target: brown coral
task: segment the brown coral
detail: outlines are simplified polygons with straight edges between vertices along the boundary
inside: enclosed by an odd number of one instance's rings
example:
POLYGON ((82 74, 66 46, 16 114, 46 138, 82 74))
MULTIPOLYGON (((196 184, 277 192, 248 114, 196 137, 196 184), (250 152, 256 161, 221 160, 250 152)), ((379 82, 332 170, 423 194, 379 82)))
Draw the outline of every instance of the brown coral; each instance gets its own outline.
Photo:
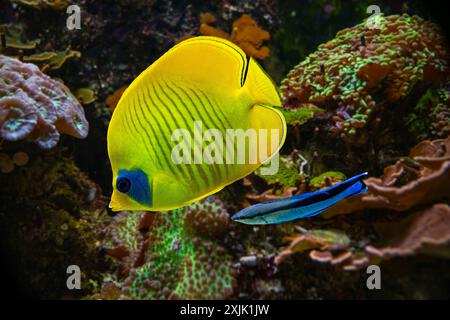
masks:
POLYGON ((401 257, 423 253, 439 255, 445 252, 445 246, 450 243, 450 207, 446 204, 439 203, 428 207, 403 218, 396 222, 391 221, 377 224, 375 227, 381 243, 377 245, 366 245, 359 248, 356 242, 348 238, 345 234, 319 230, 290 236, 284 239, 291 242, 276 256, 275 263, 280 264, 292 255, 299 252, 309 252, 310 259, 319 263, 332 265, 347 271, 355 271, 372 263, 376 263, 394 257, 401 257), (341 236, 327 236, 335 234, 341 236))
POLYGON ((431 248, 430 252, 435 252, 450 241, 450 209, 448 205, 443 203, 433 204, 439 201, 449 199, 450 177, 450 138, 431 141, 427 140, 421 142, 411 149, 409 157, 402 158, 393 165, 386 167, 383 176, 379 178, 372 177, 364 180, 369 189, 367 193, 349 198, 342 201, 328 210, 325 215, 329 217, 338 214, 349 213, 365 209, 385 209, 406 212, 395 221, 377 223, 375 227, 379 240, 378 244, 362 245, 348 239, 345 246, 340 246, 336 249, 328 244, 336 241, 325 242, 324 236, 312 235, 312 231, 293 235, 285 239, 291 243, 277 255, 275 262, 280 263, 296 252, 308 252, 311 259, 317 262, 334 265, 348 271, 357 270, 371 263, 376 263, 381 259, 385 259, 396 256, 403 256, 420 253, 431 248))
POLYGON ((88 123, 85 117, 83 108, 65 85, 52 79, 40 71, 38 67, 33 64, 23 63, 16 59, 3 56, 0 56, 0 136, 6 140, 15 141, 29 137, 37 143, 39 147, 46 149, 54 147, 58 142, 60 133, 68 134, 78 138, 85 138, 88 133, 88 123))
POLYGON ((365 184, 369 187, 367 193, 355 196, 344 200, 327 210, 324 215, 328 217, 338 214, 350 213, 367 208, 386 208, 398 211, 405 211, 422 204, 427 204, 444 199, 448 199, 450 195, 448 191, 450 187, 450 138, 431 141, 427 140, 423 141, 414 147, 410 153, 410 158, 406 157, 399 160, 394 164, 385 168, 383 176, 380 178, 371 177, 364 180, 365 184))
POLYGON ((450 207, 446 204, 436 204, 428 208, 413 215, 412 220, 402 237, 394 243, 383 247, 367 246, 366 248, 366 252, 379 258, 388 258, 396 256, 403 256, 413 254, 426 247, 427 246, 438 246, 448 244, 450 241, 450 207))
MULTIPOLYGON (((289 237, 283 239, 291 243, 275 257, 275 263, 280 264, 287 257, 297 252, 304 252, 302 251, 312 250, 310 254, 312 259, 322 262, 328 262, 333 260, 333 256, 332 252, 340 252, 343 250, 347 249, 350 243, 350 239, 343 233, 338 231, 324 230, 314 230, 308 231, 300 228, 301 234, 295 234, 289 237)), ((343 256, 339 256, 339 261, 343 260, 343 256)))

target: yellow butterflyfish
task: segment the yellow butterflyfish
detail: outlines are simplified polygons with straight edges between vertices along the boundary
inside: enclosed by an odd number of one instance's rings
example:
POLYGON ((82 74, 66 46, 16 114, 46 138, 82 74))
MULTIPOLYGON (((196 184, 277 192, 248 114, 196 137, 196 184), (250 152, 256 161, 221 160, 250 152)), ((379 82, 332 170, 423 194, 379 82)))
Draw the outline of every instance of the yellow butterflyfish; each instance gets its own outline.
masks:
POLYGON ((281 106, 280 96, 274 83, 254 59, 246 56, 241 49, 229 41, 214 37, 195 37, 177 44, 139 75, 125 91, 113 113, 108 130, 108 152, 113 172, 113 190, 110 206, 113 210, 142 210, 159 211, 176 209, 201 199, 248 175, 277 154, 285 140, 286 124, 283 115, 277 108, 281 106), (244 148, 245 154, 239 153, 244 148))

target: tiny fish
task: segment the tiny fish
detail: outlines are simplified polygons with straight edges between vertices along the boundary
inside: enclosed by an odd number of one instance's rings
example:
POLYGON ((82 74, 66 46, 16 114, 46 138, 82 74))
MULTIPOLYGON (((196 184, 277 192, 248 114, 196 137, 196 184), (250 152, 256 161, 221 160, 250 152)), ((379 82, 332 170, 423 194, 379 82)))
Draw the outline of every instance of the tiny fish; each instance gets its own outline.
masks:
POLYGON ((276 224, 317 215, 338 202, 348 197, 362 193, 367 192, 367 187, 362 180, 367 176, 367 172, 365 172, 325 189, 314 192, 302 194, 286 198, 262 203, 250 206, 240 211, 233 216, 232 220, 240 223, 257 225, 262 224, 276 224))
POLYGON ((135 79, 121 97, 114 111, 109 125, 107 137, 108 152, 113 172, 113 191, 110 204, 111 210, 138 210, 159 211, 172 210, 192 203, 217 192, 226 186, 248 175, 276 154, 284 143, 286 131, 285 119, 277 108, 282 106, 278 91, 274 83, 253 58, 247 57, 241 49, 229 41, 213 37, 196 37, 181 42, 169 50, 135 79), (253 162, 239 163, 226 161, 225 152, 230 153, 238 147, 238 142, 226 146, 223 154, 201 153, 214 143, 221 143, 228 135, 228 129, 253 129, 273 130, 277 132, 276 138, 258 141, 256 150, 247 150, 251 154, 258 153, 258 158, 253 162), (193 144, 199 151, 187 156, 204 156, 202 161, 176 162, 173 157, 174 147, 189 151, 193 144), (204 130, 214 130, 221 139, 200 139, 195 132, 199 122, 204 130), (206 161, 213 157, 215 161, 206 161), (267 149, 265 153, 258 152, 267 149))

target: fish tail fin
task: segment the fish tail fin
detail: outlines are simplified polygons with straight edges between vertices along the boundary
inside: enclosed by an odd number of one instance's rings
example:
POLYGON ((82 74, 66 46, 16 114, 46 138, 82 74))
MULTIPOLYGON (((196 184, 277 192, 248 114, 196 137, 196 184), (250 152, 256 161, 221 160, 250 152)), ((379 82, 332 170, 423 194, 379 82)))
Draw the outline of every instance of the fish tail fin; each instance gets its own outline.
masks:
POLYGON ((276 85, 272 80, 257 62, 253 58, 249 58, 248 63, 245 84, 256 105, 257 104, 260 104, 278 107, 282 106, 281 98, 276 85))
POLYGON ((346 180, 330 187, 313 193, 305 194, 303 198, 298 203, 301 209, 304 204, 313 199, 318 201, 311 206, 315 209, 308 212, 303 211, 305 210, 301 210, 301 217, 311 217, 319 214, 341 201, 351 196, 357 195, 366 192, 368 188, 362 180, 367 176, 367 172, 365 172, 360 174, 346 180))

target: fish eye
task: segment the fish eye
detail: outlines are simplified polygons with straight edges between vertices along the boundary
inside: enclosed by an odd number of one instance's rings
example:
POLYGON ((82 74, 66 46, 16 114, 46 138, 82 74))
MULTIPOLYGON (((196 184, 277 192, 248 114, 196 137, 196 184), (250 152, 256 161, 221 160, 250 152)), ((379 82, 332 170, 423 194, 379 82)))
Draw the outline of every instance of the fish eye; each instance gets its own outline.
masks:
POLYGON ((128 178, 124 177, 119 177, 117 180, 116 186, 118 191, 123 192, 121 193, 126 193, 130 190, 131 186, 131 182, 128 178))

